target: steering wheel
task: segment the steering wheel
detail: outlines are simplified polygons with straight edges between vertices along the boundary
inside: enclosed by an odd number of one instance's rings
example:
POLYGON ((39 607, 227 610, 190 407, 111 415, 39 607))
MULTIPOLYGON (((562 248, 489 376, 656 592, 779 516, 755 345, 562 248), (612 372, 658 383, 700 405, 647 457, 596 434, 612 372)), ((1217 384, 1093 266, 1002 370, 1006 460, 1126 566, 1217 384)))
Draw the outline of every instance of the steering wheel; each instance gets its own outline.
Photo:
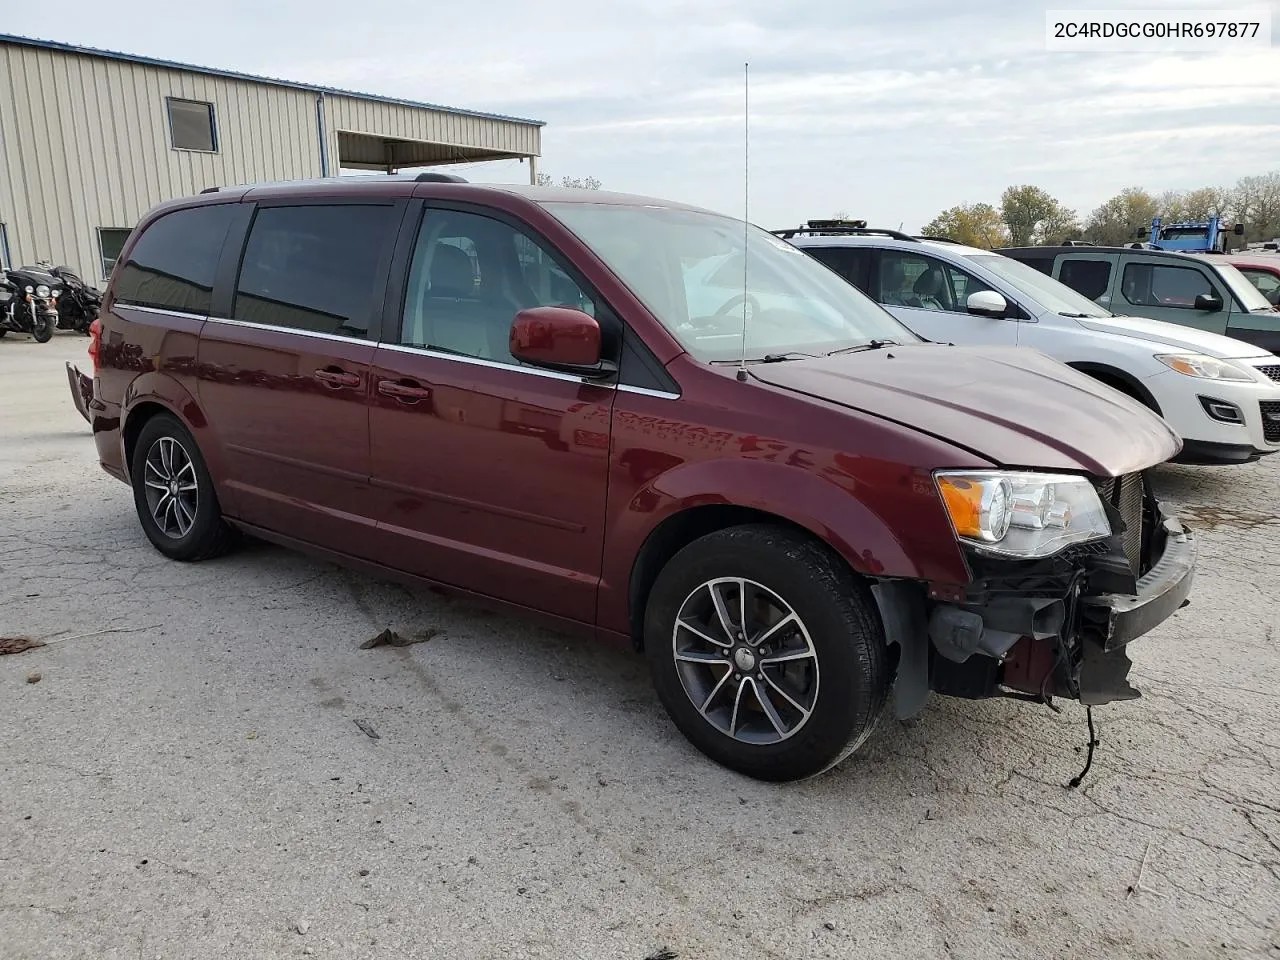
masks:
POLYGON ((748 306, 747 318, 751 318, 761 310, 759 302, 754 296, 745 293, 736 295, 724 303, 715 313, 713 317, 718 318, 726 316, 735 308, 744 304, 748 306))

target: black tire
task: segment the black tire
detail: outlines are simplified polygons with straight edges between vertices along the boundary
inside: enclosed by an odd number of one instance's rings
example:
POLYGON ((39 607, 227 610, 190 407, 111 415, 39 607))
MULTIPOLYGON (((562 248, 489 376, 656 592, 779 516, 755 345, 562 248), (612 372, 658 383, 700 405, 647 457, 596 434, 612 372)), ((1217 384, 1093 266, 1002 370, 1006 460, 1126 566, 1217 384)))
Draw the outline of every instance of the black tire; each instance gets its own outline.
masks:
POLYGON ((157 550, 172 559, 183 561, 201 561, 223 554, 235 544, 234 530, 223 520, 211 477, 199 448, 185 426, 172 414, 160 413, 149 419, 143 426, 135 443, 131 466, 131 477, 136 510, 144 532, 157 550), (148 458, 160 453, 162 441, 176 445, 191 468, 171 471, 184 477, 194 473, 196 488, 194 498, 173 505, 172 511, 162 513, 168 525, 164 529, 153 514, 153 504, 148 498, 147 478, 151 475, 157 483, 162 477, 148 468, 148 458), (184 511, 182 521, 172 520, 181 505, 191 509, 184 511), (181 523, 189 520, 189 527, 182 530, 181 523))
POLYGON ((6 329, 0 329, 0 339, 3 339, 9 331, 6 329))
POLYGON ((54 324, 49 321, 47 317, 40 317, 34 321, 31 332, 31 335, 36 342, 41 343, 45 343, 51 340, 54 332, 54 324))
MULTIPOLYGON (((870 591, 827 546, 814 539, 780 526, 753 523, 712 533, 683 548, 664 566, 651 592, 645 615, 645 650, 659 698, 680 731, 703 753, 725 766, 756 779, 779 782, 809 778, 830 769, 858 748, 874 729, 884 707, 892 677, 883 631, 870 591), (812 650, 812 670, 792 692, 808 702, 809 714, 784 738, 771 742, 744 742, 703 714, 684 684, 710 678, 696 693, 700 697, 713 683, 719 663, 676 664, 676 617, 684 609, 686 618, 707 584, 718 578, 742 578, 755 584, 749 596, 760 598, 759 587, 790 608, 803 624, 805 641, 794 627, 793 639, 812 650)), ((776 690, 761 679, 759 685, 774 703, 771 717, 756 698, 755 714, 772 721, 785 707, 776 690)), ((681 629, 680 634, 737 664, 737 649, 730 655, 681 629)), ((750 709, 755 683, 743 684, 744 709, 750 709)), ((757 668, 762 679, 766 670, 791 669, 791 664, 757 668)), ((731 688, 739 674, 736 664, 726 682, 731 688)), ((792 682, 785 674, 773 673, 784 685, 792 682)), ((772 640, 753 648, 761 655, 772 640)), ((760 720, 763 737, 773 736, 760 720)))

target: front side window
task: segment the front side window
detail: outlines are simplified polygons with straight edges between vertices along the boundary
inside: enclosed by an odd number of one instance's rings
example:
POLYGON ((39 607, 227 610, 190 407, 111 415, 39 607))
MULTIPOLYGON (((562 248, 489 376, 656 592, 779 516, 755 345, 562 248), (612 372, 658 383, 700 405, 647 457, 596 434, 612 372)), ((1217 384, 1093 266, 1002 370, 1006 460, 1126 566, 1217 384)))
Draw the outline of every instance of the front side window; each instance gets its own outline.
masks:
POLYGON ((116 262, 131 231, 129 228, 110 228, 102 227, 97 230, 97 237, 100 256, 100 276, 105 279, 110 277, 116 262))
POLYGON ((1122 293, 1126 301, 1137 306, 1188 309, 1194 309, 1196 298, 1201 295, 1214 295, 1214 289, 1203 272, 1192 268, 1150 263, 1130 263, 1125 266, 1122 282, 1122 293))
POLYGON ((543 207, 577 235, 695 358, 706 363, 736 362, 744 353, 747 361, 760 360, 767 354, 794 352, 822 354, 884 338, 911 344, 920 339, 860 291, 800 249, 760 229, 720 215, 689 209, 619 204, 548 202, 543 207))
POLYGON ((538 242, 501 220, 462 211, 428 210, 421 225, 410 268, 400 338, 400 344, 518 366, 509 350, 510 328, 517 312, 539 306, 566 306, 597 316, 596 305, 538 242))
POLYGON ((256 211, 241 265, 233 313, 235 319, 276 327, 365 339, 374 311, 381 302, 383 287, 379 265, 394 236, 396 208, 390 205, 333 204, 329 205, 266 207, 256 211))
POLYGON ((984 282, 936 258, 895 250, 882 250, 880 268, 880 301, 888 305, 937 311, 967 313, 967 299, 970 294, 991 289, 984 282))
POLYGON ((126 261, 116 264, 112 279, 116 300, 122 303, 207 315, 210 309, 215 274, 224 241, 236 208, 236 204, 216 204, 183 209, 164 215, 149 225, 134 245, 126 261))
POLYGON ((1059 274, 1059 281, 1091 300, 1096 301, 1107 293, 1110 284, 1112 264, 1109 260, 1089 259, 1065 259, 1062 264, 1059 274))
POLYGON ((168 98, 166 102, 168 113, 172 148, 177 149, 216 153, 217 143, 214 104, 207 102, 168 98))

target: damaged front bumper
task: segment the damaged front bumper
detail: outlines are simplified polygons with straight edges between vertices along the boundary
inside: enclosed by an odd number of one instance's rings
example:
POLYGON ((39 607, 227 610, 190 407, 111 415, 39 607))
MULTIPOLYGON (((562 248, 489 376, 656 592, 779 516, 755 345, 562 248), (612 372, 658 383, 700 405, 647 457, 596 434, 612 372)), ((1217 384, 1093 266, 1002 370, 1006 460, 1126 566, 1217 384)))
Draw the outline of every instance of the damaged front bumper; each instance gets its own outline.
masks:
POLYGON ((918 585, 907 581, 884 581, 873 586, 888 641, 900 647, 894 698, 899 718, 913 716, 932 693, 968 698, 1008 696, 1048 703, 1057 695, 1092 706, 1141 696, 1127 681, 1132 665, 1125 648, 1186 605, 1193 584, 1197 550, 1193 535, 1154 498, 1144 479, 1133 479, 1142 485, 1140 509, 1136 489, 1127 504, 1128 516, 1112 515, 1113 536, 1037 561, 1015 561, 970 557, 975 578, 958 602, 929 602, 918 585))

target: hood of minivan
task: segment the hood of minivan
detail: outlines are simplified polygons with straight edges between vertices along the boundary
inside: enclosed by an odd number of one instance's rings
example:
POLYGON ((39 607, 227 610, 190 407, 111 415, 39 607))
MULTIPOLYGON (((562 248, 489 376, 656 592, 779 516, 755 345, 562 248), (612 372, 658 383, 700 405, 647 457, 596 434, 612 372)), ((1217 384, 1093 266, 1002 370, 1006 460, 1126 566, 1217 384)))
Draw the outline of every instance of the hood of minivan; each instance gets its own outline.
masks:
POLYGON ((1084 327, 1099 332, 1118 334, 1150 341, 1160 350, 1172 349, 1203 354, 1218 359, 1244 359, 1269 356, 1268 352, 1248 343, 1226 336, 1160 320, 1130 316, 1116 316, 1104 318, 1072 318, 1084 327))
POLYGON ((874 415, 932 435, 972 451, 1002 466, 1081 471, 1097 476, 1119 476, 1166 461, 1179 452, 1181 441, 1163 420, 1132 399, 1035 350, 1020 347, 974 348, 924 344, 830 356, 826 358, 751 365, 751 372, 764 383, 874 415))

